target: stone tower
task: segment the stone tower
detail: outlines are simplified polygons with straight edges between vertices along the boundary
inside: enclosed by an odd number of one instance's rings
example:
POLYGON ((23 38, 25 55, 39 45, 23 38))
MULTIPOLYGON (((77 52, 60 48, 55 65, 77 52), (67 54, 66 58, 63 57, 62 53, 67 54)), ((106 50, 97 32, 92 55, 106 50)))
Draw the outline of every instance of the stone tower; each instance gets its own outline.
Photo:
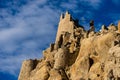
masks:
POLYGON ((58 27, 58 29, 56 37, 56 42, 58 42, 61 35, 62 34, 65 32, 73 33, 74 25, 74 21, 73 23, 72 18, 68 11, 66 11, 65 15, 63 14, 61 14, 60 21, 58 27))

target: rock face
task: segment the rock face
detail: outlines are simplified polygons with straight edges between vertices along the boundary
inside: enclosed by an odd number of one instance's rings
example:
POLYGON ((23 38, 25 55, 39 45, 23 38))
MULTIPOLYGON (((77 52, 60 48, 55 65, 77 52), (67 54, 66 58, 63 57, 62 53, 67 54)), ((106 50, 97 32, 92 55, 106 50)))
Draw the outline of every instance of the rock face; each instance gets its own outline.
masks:
POLYGON ((95 32, 94 29, 94 21, 90 22, 90 30, 86 31, 83 27, 78 24, 78 20, 74 20, 68 12, 67 11, 65 15, 63 14, 61 15, 57 33, 56 37, 56 41, 50 45, 50 47, 43 51, 43 58, 39 60, 25 60, 22 65, 18 80, 120 80, 120 23, 119 21, 118 26, 113 25, 113 24, 107 27, 103 25, 101 28, 102 29, 98 32, 95 32))

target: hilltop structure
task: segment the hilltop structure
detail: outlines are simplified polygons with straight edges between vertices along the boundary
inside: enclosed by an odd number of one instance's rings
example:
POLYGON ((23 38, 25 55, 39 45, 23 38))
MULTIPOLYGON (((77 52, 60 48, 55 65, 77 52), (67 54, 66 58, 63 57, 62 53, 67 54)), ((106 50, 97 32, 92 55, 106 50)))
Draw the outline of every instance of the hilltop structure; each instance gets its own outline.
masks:
POLYGON ((107 27, 104 25, 102 26, 100 31, 99 32, 95 32, 94 22, 92 19, 90 22, 90 30, 86 31, 83 27, 79 25, 78 20, 74 20, 67 10, 67 12, 66 13, 61 15, 57 33, 55 43, 50 44, 50 47, 43 51, 43 58, 39 60, 25 60, 22 65, 18 80, 120 80, 120 23, 119 21, 118 26, 116 26, 112 24, 111 25, 107 27))

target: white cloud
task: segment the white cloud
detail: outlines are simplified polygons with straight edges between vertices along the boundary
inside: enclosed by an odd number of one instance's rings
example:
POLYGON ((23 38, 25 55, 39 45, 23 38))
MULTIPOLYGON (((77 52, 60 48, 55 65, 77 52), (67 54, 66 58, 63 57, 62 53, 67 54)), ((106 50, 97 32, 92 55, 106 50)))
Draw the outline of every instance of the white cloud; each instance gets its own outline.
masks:
POLYGON ((17 71, 20 69, 22 60, 28 59, 31 58, 40 58, 42 51, 42 49, 49 45, 49 43, 53 41, 55 36, 56 30, 55 26, 57 23, 59 19, 58 18, 58 13, 53 10, 54 9, 49 8, 49 6, 44 5, 45 3, 46 1, 44 0, 40 0, 42 1, 34 1, 30 2, 27 4, 19 8, 19 10, 20 12, 15 15, 13 15, 9 13, 8 12, 9 9, 3 9, 3 10, 0 14, 1 15, 5 18, 3 18, 0 19, 0 23, 4 23, 2 24, 0 24, 0 29, 1 27, 0 34, 0 71, 6 71, 10 73, 15 75, 16 71, 17 71), (39 5, 43 5, 45 6, 43 7, 39 7, 39 5))

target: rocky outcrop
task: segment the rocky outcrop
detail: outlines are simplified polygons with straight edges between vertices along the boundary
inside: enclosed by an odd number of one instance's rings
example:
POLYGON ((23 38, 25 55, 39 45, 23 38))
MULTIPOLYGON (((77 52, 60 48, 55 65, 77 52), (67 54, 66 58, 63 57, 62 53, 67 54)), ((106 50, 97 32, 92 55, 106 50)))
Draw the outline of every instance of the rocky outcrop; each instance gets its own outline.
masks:
POLYGON ((61 15, 57 33, 55 43, 50 44, 50 47, 43 51, 43 58, 39 60, 40 59, 36 60, 25 60, 22 65, 21 72, 20 70, 19 79, 17 80, 120 80, 120 23, 119 21, 118 26, 116 26, 112 24, 111 25, 107 27, 104 25, 102 26, 100 31, 96 32, 95 33, 94 20, 90 21, 90 30, 86 31, 83 27, 78 24, 78 20, 73 19, 69 13, 67 11, 65 15, 63 14, 61 15))

